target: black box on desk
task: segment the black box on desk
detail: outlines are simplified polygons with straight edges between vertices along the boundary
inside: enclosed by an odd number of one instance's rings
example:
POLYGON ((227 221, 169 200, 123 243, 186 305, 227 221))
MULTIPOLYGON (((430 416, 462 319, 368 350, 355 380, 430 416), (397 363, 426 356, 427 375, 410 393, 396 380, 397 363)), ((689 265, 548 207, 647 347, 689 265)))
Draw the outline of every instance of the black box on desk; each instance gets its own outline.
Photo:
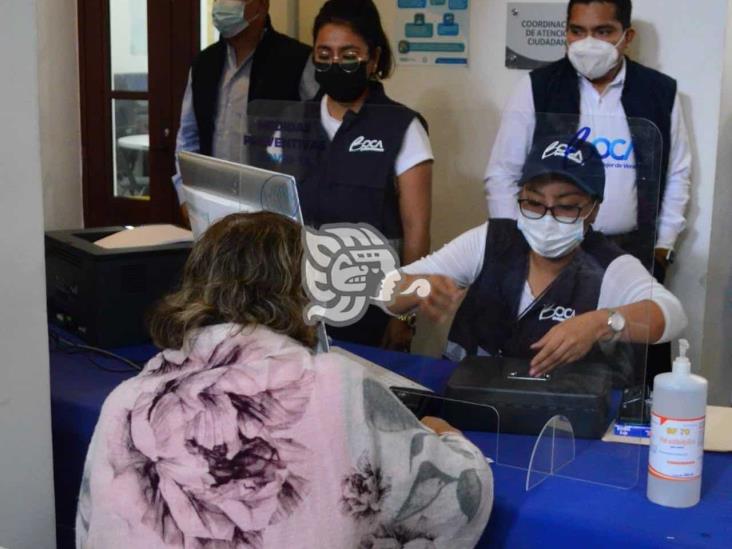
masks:
MULTIPOLYGON (((601 438, 605 433, 610 421, 612 378, 610 370, 605 365, 590 363, 575 363, 554 370, 550 378, 543 380, 528 379, 529 362, 525 360, 499 357, 468 357, 460 363, 449 379, 445 396, 452 399, 493 406, 498 412, 501 433, 510 433, 538 435, 548 420, 557 415, 565 416, 571 422, 576 438, 601 438)), ((460 430, 493 430, 492 426, 475 420, 476 415, 469 413, 469 407, 456 405, 451 407, 447 402, 444 411, 444 418, 460 430)))
POLYGON ((91 345, 108 348, 142 343, 150 340, 145 325, 145 316, 151 305, 179 284, 183 266, 190 252, 192 243, 184 243, 136 248, 104 249, 93 242, 120 231, 125 227, 103 228, 45 232, 46 286, 49 321, 79 336, 91 345))

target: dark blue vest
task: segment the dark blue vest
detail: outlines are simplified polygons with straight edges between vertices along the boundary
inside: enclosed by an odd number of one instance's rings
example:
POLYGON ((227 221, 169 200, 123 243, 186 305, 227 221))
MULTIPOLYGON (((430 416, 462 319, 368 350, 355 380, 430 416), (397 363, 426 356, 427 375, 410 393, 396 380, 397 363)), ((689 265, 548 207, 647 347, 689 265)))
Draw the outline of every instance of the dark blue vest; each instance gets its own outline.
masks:
MULTIPOLYGON (((622 103, 627 117, 637 162, 636 179, 638 194, 638 225, 640 238, 636 240, 634 248, 628 250, 650 269, 659 209, 659 182, 661 198, 664 193, 669 162, 671 141, 671 118, 677 91, 676 81, 663 74, 626 58, 626 76, 622 96, 622 103), (658 129, 662 139, 661 151, 649 151, 643 144, 654 138, 647 124, 633 121, 650 120, 658 129), (660 164, 655 157, 660 157, 660 164)), ((534 139, 560 135, 571 135, 579 129, 576 125, 578 121, 569 124, 567 117, 562 115, 580 115, 579 77, 571 63, 566 57, 556 62, 531 72, 531 76, 535 113, 557 114, 541 117, 537 121, 534 139)))
MULTIPOLYGON (((274 31, 268 18, 266 31, 253 56, 248 101, 260 100, 300 101, 299 92, 303 71, 311 52, 311 48, 287 36, 274 31)), ((212 155, 214 127, 217 111, 219 88, 226 60, 227 43, 222 39, 201 52, 194 61, 192 67, 192 81, 193 103, 198 129, 201 154, 212 155)))
POLYGON ((513 220, 490 220, 482 271, 470 288, 454 320, 450 331, 447 355, 452 360, 461 360, 464 356, 482 354, 529 359, 535 354, 529 347, 541 338, 553 327, 566 319, 596 310, 603 278, 607 266, 624 252, 599 233, 590 231, 573 260, 542 295, 519 317, 519 305, 528 273, 529 246, 513 220))
POLYGON ((416 117, 426 124, 419 114, 387 97, 381 84, 373 82, 368 98, 358 113, 348 112, 331 142, 320 122, 320 100, 291 107, 285 117, 293 131, 282 130, 282 163, 269 168, 294 175, 297 180, 301 207, 306 224, 316 227, 326 224, 343 222, 368 223, 378 229, 389 239, 401 238, 403 234, 396 183, 395 164, 408 127, 416 117), (303 120, 302 125, 295 124, 295 120, 303 120))

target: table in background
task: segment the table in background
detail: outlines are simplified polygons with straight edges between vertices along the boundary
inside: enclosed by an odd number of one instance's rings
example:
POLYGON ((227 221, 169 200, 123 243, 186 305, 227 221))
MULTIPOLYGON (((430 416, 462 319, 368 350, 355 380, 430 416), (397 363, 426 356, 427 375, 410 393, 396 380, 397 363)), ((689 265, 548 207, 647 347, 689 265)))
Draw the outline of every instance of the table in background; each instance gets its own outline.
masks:
MULTIPOLYGON (((641 471, 639 484, 629 491, 552 476, 530 492, 525 491, 526 470, 494 464, 495 500, 491 519, 478 547, 508 547, 512 549, 535 547, 709 547, 732 548, 732 455, 706 453, 702 501, 696 508, 684 510, 665 509, 651 503, 645 498, 646 480, 645 472, 641 471)), ((119 363, 99 357, 92 357, 98 364, 90 362, 89 355, 52 352, 51 359, 52 418, 56 501, 59 548, 73 547, 73 529, 77 498, 86 450, 104 400, 114 387, 133 374, 106 372, 97 367, 124 369, 119 363)), ((446 361, 347 344, 345 348, 363 357, 438 390, 443 387, 455 365, 446 361)), ((152 344, 116 350, 122 355, 136 361, 145 361, 156 352, 152 344)), ((643 448, 641 458, 642 465, 647 462, 647 449, 643 448)), ((480 446, 483 438, 477 435, 471 438, 480 446)), ((525 439, 528 444, 531 437, 513 436, 515 440, 525 439)))
POLYGON ((120 137, 117 141, 118 147, 124 158, 121 166, 129 184, 128 191, 132 196, 142 196, 149 195, 149 176, 145 173, 149 170, 145 164, 144 155, 148 154, 150 146, 149 134, 137 134, 120 137), (142 179, 138 179, 135 170, 139 160, 142 161, 142 179))

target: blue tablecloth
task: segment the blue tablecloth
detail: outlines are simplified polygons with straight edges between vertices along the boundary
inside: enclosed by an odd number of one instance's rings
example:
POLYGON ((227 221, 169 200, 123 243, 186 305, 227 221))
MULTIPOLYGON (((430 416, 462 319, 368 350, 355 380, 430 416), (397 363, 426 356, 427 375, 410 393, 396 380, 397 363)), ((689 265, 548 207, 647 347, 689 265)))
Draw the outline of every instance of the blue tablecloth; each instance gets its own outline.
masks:
MULTIPOLYGON (((700 547, 732 548, 732 455, 705 453, 702 502, 694 508, 685 510, 666 509, 650 503, 645 496, 646 482, 643 468, 647 462, 647 449, 638 454, 641 466, 638 485, 626 490, 559 477, 551 477, 529 492, 525 492, 526 470, 496 463, 493 467, 495 482, 495 502, 491 519, 479 546, 519 548, 542 547, 700 547)), ((51 359, 52 418, 56 499, 59 548, 73 547, 73 526, 77 497, 86 450, 103 401, 115 386, 133 374, 105 372, 97 367, 124 368, 118 363, 95 356, 96 365, 89 360, 89 355, 52 352, 51 359)), ((352 345, 344 345, 348 350, 438 390, 443 387, 454 367, 450 362, 352 345)), ((501 462, 511 462, 512 455, 520 454, 522 459, 535 440, 529 437, 503 435, 500 440, 501 462)), ((612 459, 612 452, 592 457, 591 444, 609 446, 602 443, 577 441, 578 452, 591 457, 589 464, 602 471, 603 460, 612 459)), ((122 356, 143 362, 155 353, 155 349, 149 345, 117 350, 122 356)), ((487 434, 468 434, 488 455, 496 450, 495 436, 487 434)), ((612 445, 621 452, 625 445, 612 445)), ((588 467, 588 458, 581 466, 588 467)), ((599 478, 595 471, 591 478, 599 478)))

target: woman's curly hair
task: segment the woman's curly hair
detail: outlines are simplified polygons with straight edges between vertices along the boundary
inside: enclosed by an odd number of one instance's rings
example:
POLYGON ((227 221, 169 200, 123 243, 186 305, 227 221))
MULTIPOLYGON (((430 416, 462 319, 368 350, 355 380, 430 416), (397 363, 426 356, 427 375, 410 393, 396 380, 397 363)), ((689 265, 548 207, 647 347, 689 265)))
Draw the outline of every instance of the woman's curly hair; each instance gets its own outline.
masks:
POLYGON ((187 334, 198 328, 219 323, 235 323, 244 326, 264 326, 274 331, 291 337, 310 347, 315 344, 315 329, 304 322, 303 309, 307 301, 301 282, 301 263, 302 257, 301 226, 281 215, 267 212, 231 214, 212 225, 195 245, 185 265, 180 289, 162 299, 150 316, 149 327, 153 341, 161 348, 180 349, 187 334))

